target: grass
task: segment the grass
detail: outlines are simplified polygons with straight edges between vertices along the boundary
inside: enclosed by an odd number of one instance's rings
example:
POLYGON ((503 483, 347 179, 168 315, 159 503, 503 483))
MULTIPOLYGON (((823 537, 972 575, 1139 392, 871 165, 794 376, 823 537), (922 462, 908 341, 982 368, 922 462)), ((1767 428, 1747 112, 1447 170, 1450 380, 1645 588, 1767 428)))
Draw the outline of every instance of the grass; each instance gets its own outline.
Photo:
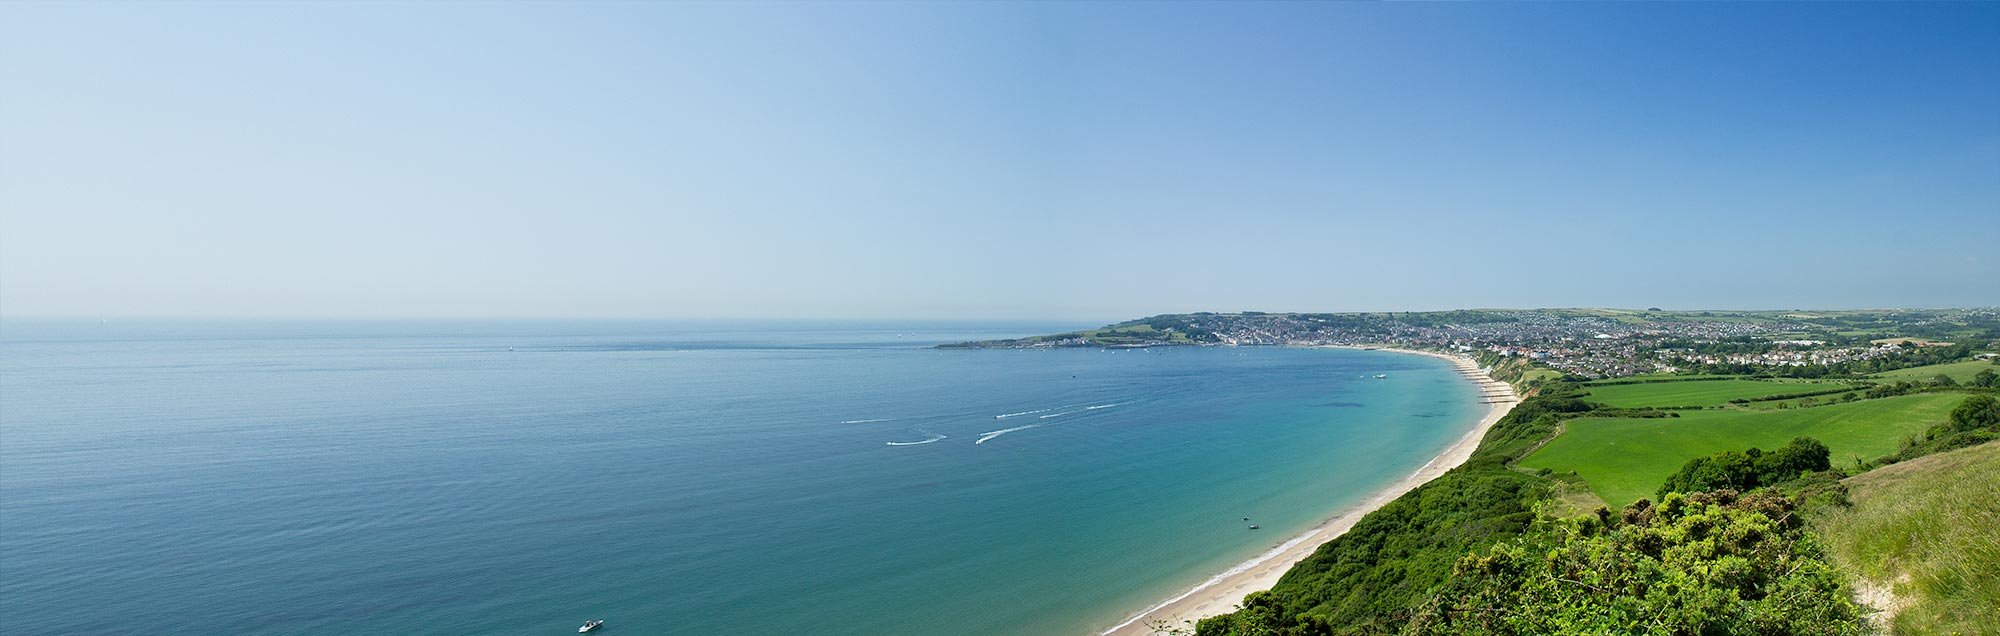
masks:
POLYGON ((1907 368, 1876 374, 1872 377, 1892 382, 1897 381, 1927 382, 1940 374, 1947 375, 1962 385, 1969 382, 1980 371, 1991 369, 2000 374, 2000 367, 1987 360, 1970 360, 1965 361, 1907 368))
POLYGON ((1850 387, 1839 383, 1809 383, 1738 379, 1658 382, 1589 387, 1590 396, 1586 399, 1618 407, 1637 408, 1680 406, 1718 406, 1739 398, 1756 398, 1850 387))
POLYGON ((1652 498, 1660 485, 1689 460, 1725 450, 1773 449, 1803 434, 1827 444, 1837 465, 1847 464, 1858 458, 1870 459, 1896 451, 1903 439, 1943 420, 1965 395, 1945 393, 1905 396, 1780 411, 1707 410, 1682 412, 1679 418, 1584 418, 1567 423, 1567 431, 1518 464, 1531 469, 1546 468, 1561 474, 1574 471, 1611 506, 1622 506, 1642 498, 1652 498))
POLYGON ((1534 367, 1526 370, 1523 375, 1522 382, 1526 384, 1540 381, 1544 382, 1559 379, 1564 375, 1561 372, 1544 367, 1534 367))
POLYGON ((1812 528, 1822 537, 1836 563, 1865 580, 1862 588, 1892 589, 1899 608, 1889 626, 1893 634, 1991 633, 2000 626, 2000 497, 2000 443, 1989 443, 1889 466, 1846 480, 1853 506, 1820 511, 1812 520, 1812 528))

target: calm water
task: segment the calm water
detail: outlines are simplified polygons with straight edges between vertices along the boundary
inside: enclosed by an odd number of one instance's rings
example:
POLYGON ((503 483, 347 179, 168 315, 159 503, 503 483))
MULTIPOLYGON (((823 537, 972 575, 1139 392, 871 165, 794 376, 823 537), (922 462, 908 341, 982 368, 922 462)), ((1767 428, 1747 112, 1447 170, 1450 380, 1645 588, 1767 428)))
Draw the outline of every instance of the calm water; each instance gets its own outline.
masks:
POLYGON ((1051 634, 1091 632, 1287 538, 1420 466, 1474 424, 1476 393, 1441 361, 1392 353, 1268 348, 1165 348, 1124 351, 949 351, 924 348, 938 342, 1042 333, 1081 325, 612 323, 66 324, 0 324, 0 630, 82 633, 571 633, 584 618, 608 618, 606 633, 1051 634))

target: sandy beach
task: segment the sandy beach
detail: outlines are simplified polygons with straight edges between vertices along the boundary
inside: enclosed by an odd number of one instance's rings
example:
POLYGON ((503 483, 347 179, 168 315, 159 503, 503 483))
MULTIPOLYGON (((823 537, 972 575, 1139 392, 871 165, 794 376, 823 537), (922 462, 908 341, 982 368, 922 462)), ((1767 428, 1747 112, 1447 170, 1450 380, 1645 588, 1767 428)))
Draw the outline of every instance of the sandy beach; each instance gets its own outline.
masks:
POLYGON ((1319 546, 1346 532, 1363 516, 1466 461, 1490 427, 1520 401, 1510 385, 1488 378, 1469 357, 1424 351, 1367 347, 1330 346, 1330 348, 1367 348, 1430 356, 1451 361, 1488 396, 1503 396, 1486 398, 1488 409, 1476 426, 1427 464, 1405 478, 1370 495, 1367 499, 1342 511, 1300 535, 1291 538, 1255 558, 1235 566, 1186 591, 1142 611, 1101 632, 1105 636, 1140 636, 1153 634, 1157 624, 1182 625, 1203 618, 1231 611, 1251 592, 1269 589, 1286 571, 1316 551, 1319 546))

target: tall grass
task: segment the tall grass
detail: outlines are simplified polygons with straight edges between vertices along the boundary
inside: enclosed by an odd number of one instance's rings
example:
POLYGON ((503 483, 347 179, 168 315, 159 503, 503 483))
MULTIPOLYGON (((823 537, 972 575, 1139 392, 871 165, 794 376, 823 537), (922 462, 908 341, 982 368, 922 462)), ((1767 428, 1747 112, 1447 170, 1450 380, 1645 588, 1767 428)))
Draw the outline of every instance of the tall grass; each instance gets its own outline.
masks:
POLYGON ((1836 561, 1844 568, 1879 585, 1891 586, 1901 607, 1888 626, 1894 634, 2000 634, 2000 443, 1989 443, 1892 466, 1849 479, 1853 507, 1824 510, 1813 522, 1836 561))

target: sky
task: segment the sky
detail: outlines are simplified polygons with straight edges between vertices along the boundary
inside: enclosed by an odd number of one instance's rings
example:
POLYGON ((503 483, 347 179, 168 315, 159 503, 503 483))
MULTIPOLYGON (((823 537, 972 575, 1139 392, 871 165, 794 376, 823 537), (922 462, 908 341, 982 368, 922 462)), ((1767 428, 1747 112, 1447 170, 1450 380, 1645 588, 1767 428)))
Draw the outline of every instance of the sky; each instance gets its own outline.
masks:
POLYGON ((429 3, 36 3, 0 2, 0 317, 191 317, 1044 318, 1110 320, 1181 311, 1368 311, 1495 307, 1836 308, 2000 305, 2000 4, 1965 4, 429 3))

